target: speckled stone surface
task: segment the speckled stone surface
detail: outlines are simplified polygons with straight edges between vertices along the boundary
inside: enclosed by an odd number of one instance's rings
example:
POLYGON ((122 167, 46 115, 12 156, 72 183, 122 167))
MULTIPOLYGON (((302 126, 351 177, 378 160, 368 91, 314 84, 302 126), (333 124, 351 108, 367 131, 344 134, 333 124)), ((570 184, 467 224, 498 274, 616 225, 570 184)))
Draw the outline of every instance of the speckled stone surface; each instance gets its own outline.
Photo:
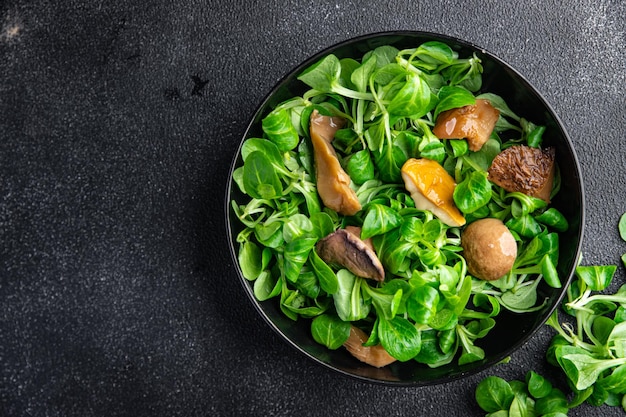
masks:
MULTIPOLYGON (((583 263, 617 264, 626 247, 615 227, 626 206, 626 115, 625 2, 621 0, 523 1, 474 0, 420 1, 200 1, 68 0, 59 2, 3 0, 0 4, 0 416, 366 416, 482 416, 472 397, 477 382, 489 374, 520 380, 530 368, 551 376, 555 371, 544 362, 544 351, 553 332, 544 327, 505 364, 458 382, 427 388, 391 388, 348 379, 316 364, 285 344, 257 315, 239 284, 227 246, 223 203, 229 164, 250 117, 269 89, 302 59, 339 41, 370 32, 400 29, 435 31, 459 37, 481 46, 510 63, 542 93, 565 124, 577 150, 584 176, 587 210, 583 263)), ((616 408, 583 406, 570 412, 570 416, 620 416, 624 412, 616 408)), ((620 265, 613 286, 623 283, 626 275, 620 265)))

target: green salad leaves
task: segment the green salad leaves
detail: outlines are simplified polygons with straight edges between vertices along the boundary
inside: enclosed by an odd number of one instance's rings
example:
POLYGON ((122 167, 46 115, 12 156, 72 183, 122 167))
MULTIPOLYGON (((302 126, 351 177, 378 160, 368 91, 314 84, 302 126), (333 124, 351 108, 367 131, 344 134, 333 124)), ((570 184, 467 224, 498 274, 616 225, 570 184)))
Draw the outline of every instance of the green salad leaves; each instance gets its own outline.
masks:
MULTIPOLYGON (((400 362, 414 360, 434 368, 456 361, 461 364, 483 360, 486 354, 478 342, 492 330, 502 307, 518 314, 542 308, 545 302, 536 291, 541 282, 558 289, 561 285, 556 269, 558 262, 558 235, 569 227, 563 214, 540 199, 502 189, 488 180, 487 171, 494 157, 513 143, 539 147, 544 130, 514 113, 500 96, 482 90, 482 65, 479 56, 463 57, 442 42, 428 42, 411 49, 399 50, 391 46, 381 46, 356 59, 327 55, 297 77, 308 88, 302 95, 288 99, 271 110, 262 121, 262 137, 247 138, 241 149, 243 164, 235 169, 232 179, 249 200, 231 202, 232 210, 243 226, 236 239, 239 244, 238 260, 243 276, 252 283, 254 294, 261 301, 278 302, 283 313, 292 320, 309 319, 314 340, 330 349, 340 349, 350 335, 350 325, 364 330, 369 338, 365 346, 379 345, 400 362), (428 158, 441 164, 457 183, 453 200, 468 222, 490 216, 503 221, 515 236, 519 255, 511 272, 499 280, 486 282, 469 275, 460 244, 461 228, 445 225, 429 211, 417 209, 402 180, 401 167, 410 158, 428 158), (312 112, 344 118, 346 124, 336 133, 332 144, 363 209, 352 216, 343 216, 323 206, 317 193, 313 151, 308 129, 312 112), (370 238, 387 275, 383 282, 364 279, 339 266, 327 264, 314 250, 317 242, 339 228, 360 226, 362 239, 370 238), (477 152, 470 151, 466 140, 441 140, 431 132, 437 116, 442 112, 476 103, 476 98, 488 99, 501 114, 489 141, 477 152)), ((558 192, 558 169, 553 192, 558 192)))

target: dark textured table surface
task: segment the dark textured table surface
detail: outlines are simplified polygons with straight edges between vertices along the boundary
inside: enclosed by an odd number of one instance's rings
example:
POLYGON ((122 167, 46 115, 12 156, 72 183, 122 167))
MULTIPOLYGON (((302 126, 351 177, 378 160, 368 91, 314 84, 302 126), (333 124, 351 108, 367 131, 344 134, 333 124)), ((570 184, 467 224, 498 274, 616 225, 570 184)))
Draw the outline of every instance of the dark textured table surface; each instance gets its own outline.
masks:
MULTIPOLYGON (((559 377, 545 362, 544 351, 553 332, 545 326, 506 363, 458 382, 426 388, 392 388, 369 384, 341 376, 309 360, 283 342, 256 313, 238 281, 227 246, 223 202, 229 165, 247 124, 259 102, 280 77, 305 58, 334 43, 364 33, 395 29, 426 30, 457 36, 481 46, 510 63, 541 92, 565 124, 577 150, 583 172, 587 209, 583 262, 589 264, 617 264, 626 247, 615 227, 626 207, 626 128, 625 2, 621 0, 523 1, 474 0, 422 1, 203 1, 67 0, 58 2, 2 0, 0 4, 0 416, 183 416, 358 415, 481 416, 472 396, 477 383, 489 374, 519 380, 531 368, 555 378, 559 377)), ((617 416, 625 413, 619 408, 583 406, 570 412, 571 416, 617 416)), ((623 284, 625 275, 620 265, 613 285, 623 284)))

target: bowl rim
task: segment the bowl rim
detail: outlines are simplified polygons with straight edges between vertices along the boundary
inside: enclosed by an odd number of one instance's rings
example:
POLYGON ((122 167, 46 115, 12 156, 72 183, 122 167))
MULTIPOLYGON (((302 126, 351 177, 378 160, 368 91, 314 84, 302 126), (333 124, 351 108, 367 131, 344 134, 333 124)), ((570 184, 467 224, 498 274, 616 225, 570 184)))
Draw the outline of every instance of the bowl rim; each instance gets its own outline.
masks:
POLYGON ((430 31, 416 30, 388 30, 363 34, 332 43, 320 49, 286 72, 278 79, 255 108, 237 147, 230 164, 225 195, 225 216, 228 245, 239 281, 255 309, 275 333, 289 345, 316 363, 334 372, 360 381, 388 386, 407 387, 430 386, 459 380, 486 370, 501 362, 531 340, 537 332, 560 305, 571 282, 582 250, 584 236, 586 209, 584 185, 580 163, 572 140, 564 124, 554 109, 539 90, 521 73, 498 56, 473 42, 454 36, 430 31), (231 225, 231 193, 234 181, 233 172, 237 168, 242 146, 261 113, 274 95, 288 79, 337 49, 376 38, 395 36, 421 38, 429 38, 452 43, 478 52, 493 62, 509 71, 530 90, 543 105, 562 133, 563 138, 571 154, 580 195, 580 219, 573 265, 570 269, 564 283, 552 305, 546 309, 539 323, 516 342, 500 353, 466 371, 463 371, 431 380, 420 381, 408 380, 394 381, 356 374, 329 364, 304 349, 286 335, 270 318, 257 300, 249 283, 243 276, 238 260, 237 250, 233 244, 233 231, 231 225))

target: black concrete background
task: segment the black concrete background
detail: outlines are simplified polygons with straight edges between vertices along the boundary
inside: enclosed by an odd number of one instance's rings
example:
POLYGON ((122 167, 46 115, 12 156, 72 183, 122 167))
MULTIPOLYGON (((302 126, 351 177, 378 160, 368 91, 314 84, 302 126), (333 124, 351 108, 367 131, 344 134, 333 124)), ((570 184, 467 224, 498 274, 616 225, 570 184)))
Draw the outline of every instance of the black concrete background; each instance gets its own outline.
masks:
MULTIPOLYGON (((232 1, 40 0, 1 0, 0 5, 0 416, 297 416, 349 415, 482 416, 472 397, 477 382, 490 374, 518 380, 531 368, 557 379, 558 375, 544 361, 544 351, 553 332, 545 327, 513 356, 509 362, 459 382, 426 388, 392 388, 364 383, 338 375, 310 361, 280 340, 258 316, 240 286, 226 244, 223 203, 229 164, 255 107, 280 77, 310 55, 334 43, 360 34, 393 29, 427 30, 456 36, 480 45, 511 64, 543 94, 563 120, 576 146, 585 179, 587 220, 582 263, 617 264, 626 246, 617 233, 617 221, 626 208, 625 135, 626 117, 625 2, 621 0, 521 1, 477 0, 410 1, 232 1)), ((573 416, 617 416, 625 413, 617 408, 583 406, 569 413, 573 416)), ((624 282, 624 268, 620 265, 613 288, 624 282)))

